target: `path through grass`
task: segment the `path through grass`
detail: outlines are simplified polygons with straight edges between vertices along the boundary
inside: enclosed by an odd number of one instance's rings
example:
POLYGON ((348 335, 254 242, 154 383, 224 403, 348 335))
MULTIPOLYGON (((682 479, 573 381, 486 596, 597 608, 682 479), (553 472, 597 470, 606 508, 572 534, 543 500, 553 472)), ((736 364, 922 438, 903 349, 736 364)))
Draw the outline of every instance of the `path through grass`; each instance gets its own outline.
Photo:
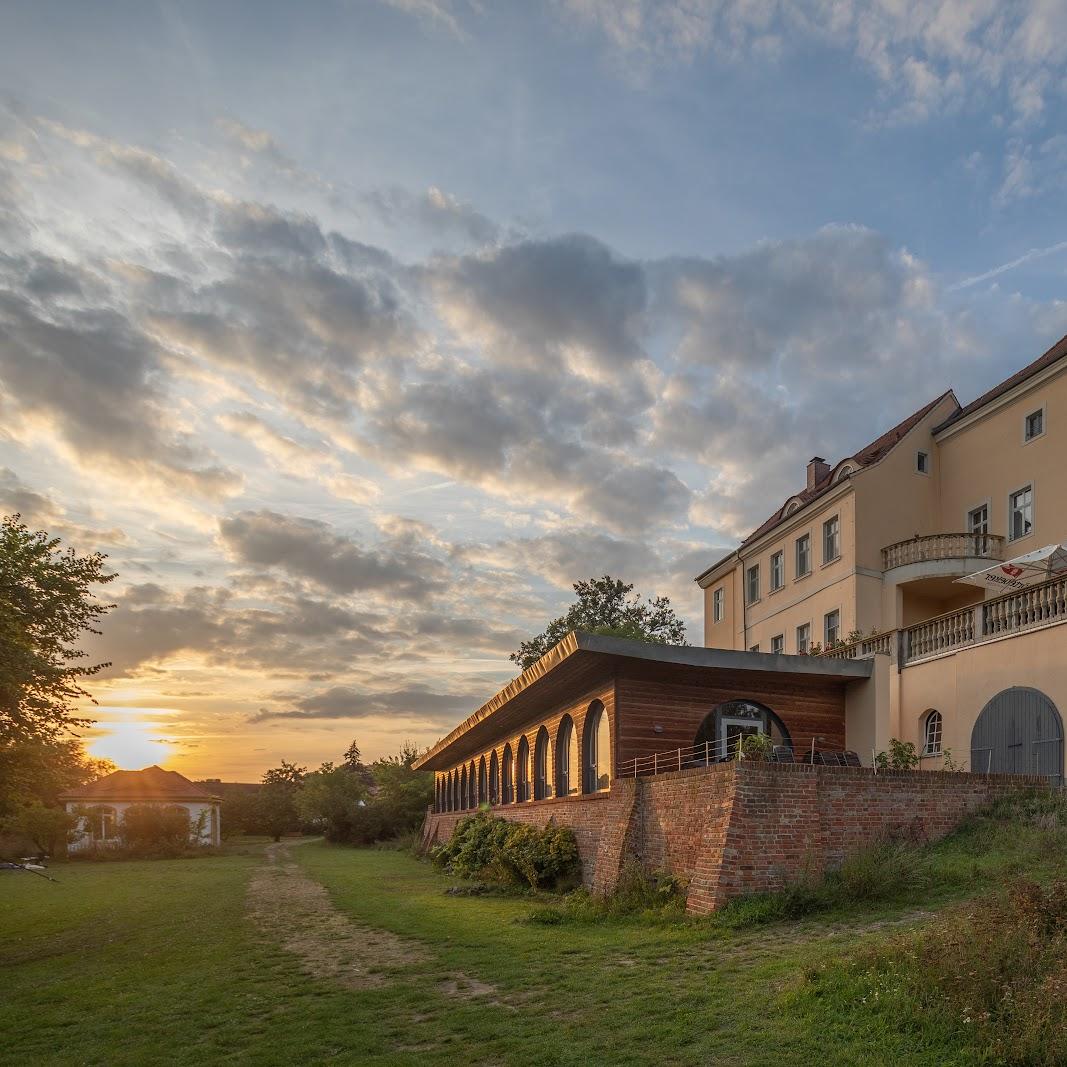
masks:
MULTIPOLYGON (((851 985, 818 980, 895 932, 927 920, 913 899, 738 932, 685 920, 652 927, 630 920, 549 926, 528 922, 534 903, 522 898, 447 895, 451 879, 400 852, 346 849, 305 843, 271 867, 261 845, 242 854, 192 860, 71 864, 54 868, 59 886, 15 872, 0 876, 0 1063, 97 1064, 456 1064, 674 1064, 967 1065, 978 1062, 950 1028, 902 1026, 899 1020, 859 1002, 851 985), (371 943, 400 948, 372 966, 364 950, 371 943), (309 964, 309 952, 330 943, 328 967, 309 964)), ((995 880, 1001 868, 1057 864, 1022 835, 987 827, 936 849, 944 869, 966 869, 973 876, 923 900, 924 910, 995 880)))

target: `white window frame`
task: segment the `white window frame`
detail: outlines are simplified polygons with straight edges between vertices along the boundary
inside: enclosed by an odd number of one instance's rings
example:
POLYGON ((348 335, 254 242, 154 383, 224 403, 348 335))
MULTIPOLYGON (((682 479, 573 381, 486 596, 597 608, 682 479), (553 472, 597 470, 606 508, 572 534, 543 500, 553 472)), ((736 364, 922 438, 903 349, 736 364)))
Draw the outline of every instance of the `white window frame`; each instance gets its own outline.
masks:
POLYGON ((1036 525, 1036 496, 1035 485, 1032 481, 1007 494, 1007 542, 1013 543, 1033 535, 1036 525), (1013 503, 1014 497, 1028 491, 1030 495, 1029 507, 1030 527, 1026 532, 1015 536, 1013 519, 1016 509, 1013 503))
POLYGON ((1022 443, 1026 445, 1045 436, 1047 427, 1047 413, 1046 409, 1047 405, 1043 403, 1042 405, 1029 411, 1023 416, 1022 443), (1039 414, 1041 417, 1041 428, 1040 432, 1033 435, 1028 435, 1028 427, 1029 421, 1033 416, 1039 414))
POLYGON ((770 583, 769 592, 774 592, 783 588, 785 583, 784 558, 784 550, 779 550, 770 556, 769 567, 769 579, 770 583))
POLYGON ((930 453, 925 450, 918 450, 916 454, 916 473, 926 476, 930 476, 930 453))
POLYGON ((745 567, 745 596, 747 604, 754 604, 759 602, 761 598, 761 587, 760 564, 758 563, 745 567), (755 578, 755 596, 752 595, 752 587, 751 576, 754 572, 755 578))
POLYGON ((824 648, 829 648, 833 644, 841 643, 841 616, 840 607, 824 613, 823 642, 824 648), (829 630, 828 621, 833 614, 837 616, 836 627, 836 634, 832 643, 829 635, 829 630))
POLYGON ((840 515, 837 514, 824 521, 822 525, 822 540, 823 564, 824 566, 837 560, 841 557, 841 530, 840 515), (834 540, 836 551, 832 556, 827 556, 827 545, 828 541, 827 530, 831 523, 836 523, 836 528, 834 536, 834 540))
POLYGON ((811 623, 807 622, 796 626, 796 632, 797 654, 805 654, 811 649, 811 623), (802 639, 801 631, 805 631, 802 639))
POLYGON ((922 719, 923 742, 921 756, 926 757, 934 757, 942 755, 944 750, 944 718, 938 709, 928 709, 922 719), (930 728, 935 715, 937 716, 936 747, 931 746, 930 735, 930 728))
POLYGON ((770 648, 771 653, 779 655, 784 654, 785 650, 785 640, 784 633, 771 637, 770 648))
POLYGON ((965 527, 967 533, 982 533, 986 535, 990 534, 991 503, 988 499, 967 510, 965 518, 965 527), (975 530, 972 525, 972 516, 983 508, 985 511, 985 529, 981 531, 975 530))
POLYGON ((714 623, 719 623, 723 621, 725 617, 725 587, 719 586, 713 591, 712 598, 712 618, 714 623))
POLYGON ((796 537, 794 546, 795 578, 798 579, 808 576, 812 573, 811 545, 811 532, 810 530, 796 537), (805 540, 807 541, 807 568, 803 571, 800 570, 800 543, 805 540))

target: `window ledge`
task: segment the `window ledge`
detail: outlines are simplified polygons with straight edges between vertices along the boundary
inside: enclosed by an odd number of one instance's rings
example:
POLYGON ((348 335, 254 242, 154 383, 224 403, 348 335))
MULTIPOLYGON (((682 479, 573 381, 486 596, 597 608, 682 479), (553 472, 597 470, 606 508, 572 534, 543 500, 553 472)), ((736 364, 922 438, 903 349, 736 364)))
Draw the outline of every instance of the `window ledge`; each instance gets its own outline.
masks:
POLYGON ((810 570, 803 574, 796 576, 793 580, 794 583, 799 582, 811 577, 813 572, 810 570))

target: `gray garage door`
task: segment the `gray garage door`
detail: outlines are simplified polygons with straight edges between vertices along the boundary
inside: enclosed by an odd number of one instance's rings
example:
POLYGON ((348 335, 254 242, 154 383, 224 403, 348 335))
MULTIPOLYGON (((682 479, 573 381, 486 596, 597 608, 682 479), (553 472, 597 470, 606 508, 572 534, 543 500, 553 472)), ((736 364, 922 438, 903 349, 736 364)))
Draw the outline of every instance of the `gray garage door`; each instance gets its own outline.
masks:
POLYGON ((977 772, 1035 774, 1045 775, 1058 784, 1062 783, 1063 767, 1063 729, 1061 717, 1051 700, 1038 690, 1025 687, 1014 687, 997 694, 983 709, 973 729, 971 743, 971 770, 977 772))

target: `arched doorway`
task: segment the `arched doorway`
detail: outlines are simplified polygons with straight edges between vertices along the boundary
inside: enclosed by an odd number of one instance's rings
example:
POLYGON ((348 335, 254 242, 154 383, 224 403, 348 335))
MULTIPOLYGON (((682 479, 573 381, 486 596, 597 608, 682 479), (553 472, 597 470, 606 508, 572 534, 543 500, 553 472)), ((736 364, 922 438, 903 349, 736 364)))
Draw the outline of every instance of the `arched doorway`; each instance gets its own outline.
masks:
POLYGON ((705 752, 708 762, 736 758, 738 745, 742 743, 744 737, 756 734, 769 734, 774 744, 792 748, 792 740, 786 727, 773 710, 760 703, 747 700, 733 700, 719 705, 706 716, 697 732, 694 744, 694 763, 705 763, 705 752))
POLYGON ((1063 724, 1057 709, 1050 699, 1038 690, 1027 687, 1012 687, 996 695, 985 705, 974 726, 971 739, 971 771, 978 773, 1043 774, 1058 785, 1063 781, 1063 724))

